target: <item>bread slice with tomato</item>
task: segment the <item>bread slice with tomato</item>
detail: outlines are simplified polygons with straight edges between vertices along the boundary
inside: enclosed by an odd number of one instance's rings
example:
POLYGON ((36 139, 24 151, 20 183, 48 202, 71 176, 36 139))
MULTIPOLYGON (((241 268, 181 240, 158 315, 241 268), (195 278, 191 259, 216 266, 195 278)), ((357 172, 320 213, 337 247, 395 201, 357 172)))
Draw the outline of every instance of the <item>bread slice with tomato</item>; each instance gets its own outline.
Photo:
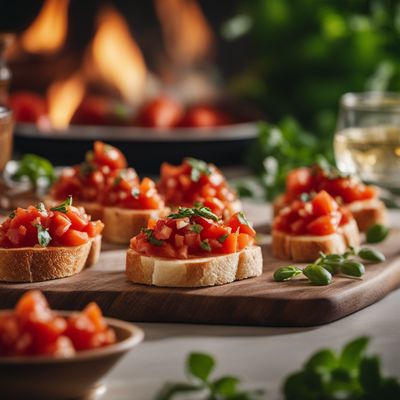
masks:
POLYGON ((376 187, 365 185, 356 177, 342 174, 335 168, 325 169, 317 165, 310 168, 306 167, 298 168, 292 171, 287 175, 286 182, 286 192, 276 198, 273 204, 273 208, 274 216, 278 215, 279 211, 301 197, 304 194, 316 193, 322 190, 326 191, 340 204, 348 209, 353 215, 361 232, 365 232, 372 226, 376 224, 383 224, 387 223, 387 211, 385 205, 379 198, 379 194, 376 187))
POLYGON ((208 208, 200 206, 196 208, 182 208, 165 218, 154 221, 138 235, 132 238, 130 248, 127 252, 126 261, 126 275, 129 280, 135 283, 158 286, 173 287, 196 287, 220 285, 235 281, 262 275, 263 265, 261 248, 254 243, 256 233, 242 213, 235 214, 225 223, 208 208))
POLYGON ((354 218, 348 210, 339 206, 333 198, 325 191, 320 191, 309 201, 296 200, 289 206, 281 210, 274 220, 272 231, 272 252, 275 257, 300 262, 311 262, 317 259, 321 252, 328 254, 341 254, 350 246, 358 246, 360 242, 360 234, 354 218))
POLYGON ((193 207, 198 204, 210 208, 212 212, 223 219, 227 219, 234 214, 242 210, 242 205, 235 191, 229 184, 220 170, 213 164, 193 158, 185 158, 180 165, 172 165, 166 162, 161 165, 160 174, 160 179, 157 185, 158 190, 164 198, 167 205, 173 209, 180 207, 193 207))
POLYGON ((96 263, 99 257, 101 246, 101 234, 103 227, 102 221, 92 221, 82 208, 73 206, 69 197, 63 204, 47 209, 42 202, 35 206, 30 206, 26 209, 18 208, 0 225, 0 281, 7 282, 37 282, 71 276, 96 263))
POLYGON ((141 182, 133 168, 127 168, 126 159, 118 149, 102 142, 95 141, 93 151, 88 152, 84 162, 71 168, 66 168, 51 189, 49 198, 47 200, 50 205, 64 196, 72 194, 76 204, 83 206, 93 218, 101 219, 105 225, 103 235, 104 239, 109 242, 119 244, 127 244, 132 236, 138 234, 141 228, 147 226, 147 221, 151 218, 157 218, 166 215, 169 211, 157 190, 154 182, 148 178, 144 178, 141 182))

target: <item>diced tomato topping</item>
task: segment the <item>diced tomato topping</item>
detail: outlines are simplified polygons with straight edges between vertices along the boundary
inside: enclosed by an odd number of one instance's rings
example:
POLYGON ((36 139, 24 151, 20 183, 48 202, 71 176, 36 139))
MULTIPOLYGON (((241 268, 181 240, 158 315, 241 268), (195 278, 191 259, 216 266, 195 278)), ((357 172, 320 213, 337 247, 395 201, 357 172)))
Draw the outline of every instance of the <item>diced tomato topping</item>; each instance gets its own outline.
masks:
POLYGON ((18 208, 14 211, 4 223, 0 225, 0 247, 7 248, 14 248, 40 246, 42 247, 63 245, 64 246, 74 246, 86 243, 91 238, 100 234, 104 226, 101 221, 96 221, 90 222, 90 218, 82 209, 73 206, 66 204, 51 209, 45 208, 43 204, 36 206, 30 206, 26 209, 18 208))
POLYGON ((228 222, 228 225, 232 228, 232 232, 236 232, 245 233, 252 237, 255 237, 256 233, 256 232, 244 217, 243 213, 239 212, 233 215, 228 222))
POLYGON ((238 196, 228 184, 225 178, 219 170, 212 164, 208 164, 203 161, 189 158, 184 160, 180 165, 176 166, 166 163, 162 163, 160 174, 160 180, 157 187, 159 191, 164 197, 167 204, 173 207, 179 206, 188 207, 192 207, 199 203, 206 207, 219 216, 227 218, 238 211, 235 202, 238 196))
POLYGON ((107 166, 112 170, 117 169, 123 169, 127 167, 127 163, 125 158, 121 151, 115 147, 104 143, 100 141, 96 141, 94 144, 94 160, 98 165, 107 166))
POLYGON ((176 213, 172 214, 168 217, 160 219, 132 239, 130 244, 131 248, 144 255, 160 257, 175 258, 206 257, 212 255, 227 254, 239 251, 254 243, 255 231, 250 226, 244 216, 244 215, 232 217, 234 221, 240 221, 237 231, 233 232, 232 227, 226 224, 208 209, 203 207, 202 208, 186 209, 179 209, 176 213))
POLYGON ((287 176, 286 181, 286 190, 285 197, 287 204, 297 199, 303 194, 317 193, 323 190, 336 199, 340 199, 343 203, 347 204, 357 201, 376 198, 378 194, 375 187, 365 185, 354 177, 349 177, 343 176, 336 171, 330 172, 318 166, 310 168, 304 167, 292 170, 287 176))
POLYGON ((275 219, 273 223, 273 229, 285 232, 294 235, 319 235, 317 236, 327 235, 336 232, 338 227, 347 223, 353 218, 350 212, 343 208, 340 208, 334 199, 325 191, 321 191, 315 195, 311 201, 305 202, 296 200, 292 205, 281 210, 279 214, 275 219))
POLYGON ((186 113, 184 117, 180 123, 180 126, 189 127, 199 127, 203 128, 208 127, 213 127, 231 124, 233 119, 226 113, 212 106, 199 105, 191 108, 186 113))
POLYGON ((95 303, 89 304, 82 313, 76 313, 67 319, 60 316, 50 309, 45 297, 38 291, 29 291, 23 295, 17 304, 14 311, 0 314, 0 356, 34 356, 45 355, 67 357, 74 355, 76 351, 85 350, 105 346, 116 342, 115 332, 108 326, 102 315, 101 311, 95 303))

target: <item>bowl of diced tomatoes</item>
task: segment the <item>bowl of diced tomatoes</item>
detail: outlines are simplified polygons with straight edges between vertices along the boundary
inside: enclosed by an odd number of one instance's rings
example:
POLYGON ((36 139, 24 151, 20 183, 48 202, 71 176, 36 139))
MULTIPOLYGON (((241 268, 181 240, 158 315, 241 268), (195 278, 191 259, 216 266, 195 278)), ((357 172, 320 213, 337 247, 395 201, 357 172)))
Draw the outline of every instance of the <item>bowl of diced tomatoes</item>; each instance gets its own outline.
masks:
POLYGON ((143 340, 143 331, 135 325, 119 320, 104 317, 96 303, 90 303, 80 312, 54 311, 50 309, 44 296, 38 291, 30 291, 23 295, 13 310, 0 310, 0 399, 24 399, 57 400, 82 398, 94 392, 98 386, 100 381, 122 356, 143 340))

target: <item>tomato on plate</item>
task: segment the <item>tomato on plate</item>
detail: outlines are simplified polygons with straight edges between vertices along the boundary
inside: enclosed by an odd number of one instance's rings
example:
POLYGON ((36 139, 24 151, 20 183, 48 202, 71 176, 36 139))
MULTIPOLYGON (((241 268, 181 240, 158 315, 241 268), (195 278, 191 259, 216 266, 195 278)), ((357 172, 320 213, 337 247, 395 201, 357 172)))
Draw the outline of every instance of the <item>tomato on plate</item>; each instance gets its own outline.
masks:
POLYGON ((226 113, 213 106, 199 105, 191 108, 186 112, 183 118, 178 125, 184 127, 205 128, 214 127, 232 124, 233 122, 232 118, 226 113))
POLYGON ((122 169, 127 167, 127 162, 124 156, 120 150, 115 147, 100 141, 96 141, 94 144, 94 157, 93 161, 99 165, 108 166, 111 170, 118 169, 122 169))
POLYGON ((183 114, 183 109, 182 105, 170 97, 162 96, 156 98, 145 104, 139 112, 135 122, 140 126, 158 128, 170 128, 176 126, 181 119, 183 114))
POLYGON ((45 99, 41 95, 31 92, 15 92, 10 95, 9 101, 9 105, 13 112, 14 117, 17 122, 30 123, 37 123, 41 116, 45 116, 47 112, 47 105, 45 99))

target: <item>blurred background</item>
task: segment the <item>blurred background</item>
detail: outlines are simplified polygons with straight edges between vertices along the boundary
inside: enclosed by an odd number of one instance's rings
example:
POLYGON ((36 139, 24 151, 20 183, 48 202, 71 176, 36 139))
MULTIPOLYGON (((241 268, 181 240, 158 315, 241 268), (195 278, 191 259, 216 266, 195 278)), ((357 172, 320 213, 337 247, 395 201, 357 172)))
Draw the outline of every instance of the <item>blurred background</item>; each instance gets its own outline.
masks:
POLYGON ((316 162, 333 162, 332 143, 340 98, 345 92, 399 90, 400 86, 400 2, 380 0, 237 0, 228 2, 207 0, 103 1, 50 0, 25 3, 1 1, 0 30, 16 34, 4 53, 12 76, 9 88, 9 101, 17 123, 15 130, 15 149, 21 153, 33 151, 59 164, 79 162, 95 137, 115 143, 128 153, 128 159, 142 171, 155 171, 163 160, 178 162, 182 156, 193 155, 223 165, 247 165, 255 177, 236 182, 242 195, 269 198, 281 189, 286 172, 293 167, 316 162))

